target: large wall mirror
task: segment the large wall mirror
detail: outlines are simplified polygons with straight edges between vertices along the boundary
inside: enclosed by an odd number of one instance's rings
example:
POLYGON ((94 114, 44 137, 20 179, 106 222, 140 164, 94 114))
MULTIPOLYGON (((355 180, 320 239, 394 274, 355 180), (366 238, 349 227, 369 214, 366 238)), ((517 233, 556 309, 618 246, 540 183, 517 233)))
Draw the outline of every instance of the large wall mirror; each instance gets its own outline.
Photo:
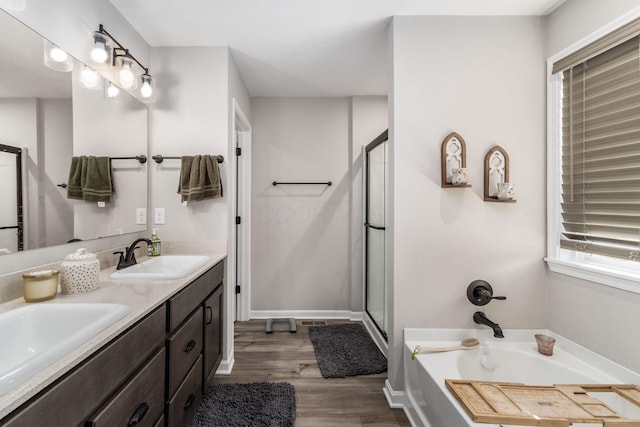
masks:
POLYGON ((147 156, 147 106, 123 91, 113 98, 107 95, 106 81, 100 77, 94 90, 79 83, 84 65, 73 58, 68 71, 56 71, 44 65, 45 40, 38 34, 0 9, 0 184, 0 255, 63 244, 77 240, 86 240, 146 230, 147 184, 147 163, 140 163, 135 157, 147 156), (109 202, 105 204, 68 198, 68 179, 73 156, 109 157, 114 192, 109 202))

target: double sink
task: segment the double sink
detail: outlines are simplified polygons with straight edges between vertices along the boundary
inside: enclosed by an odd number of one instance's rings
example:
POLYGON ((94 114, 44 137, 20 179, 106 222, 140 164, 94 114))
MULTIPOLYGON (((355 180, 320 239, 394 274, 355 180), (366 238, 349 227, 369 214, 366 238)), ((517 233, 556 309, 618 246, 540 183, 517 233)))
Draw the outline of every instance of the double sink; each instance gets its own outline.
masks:
MULTIPOLYGON (((52 363, 90 339, 129 313, 129 307, 122 304, 92 303, 37 303, 23 306, 0 314, 0 340, 3 344, 3 349, 0 353, 0 396, 12 390, 52 363)), ((209 260, 209 256, 159 256, 111 274, 111 279, 126 281, 133 279, 175 279, 183 277, 194 272, 209 260)))

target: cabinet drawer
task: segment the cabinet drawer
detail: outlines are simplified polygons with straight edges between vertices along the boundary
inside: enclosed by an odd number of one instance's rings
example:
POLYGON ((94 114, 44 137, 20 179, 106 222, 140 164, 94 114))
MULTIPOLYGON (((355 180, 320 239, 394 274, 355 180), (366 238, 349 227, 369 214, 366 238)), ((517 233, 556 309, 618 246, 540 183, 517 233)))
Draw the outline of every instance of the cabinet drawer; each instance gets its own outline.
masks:
POLYGON ((196 359, 202 353, 203 321, 203 311, 200 305, 198 308, 182 327, 179 328, 168 340, 167 344, 169 365, 168 380, 168 388, 167 392, 169 397, 173 395, 196 359))
POLYGON ((200 356, 189 372, 185 380, 180 386, 174 397, 170 401, 166 413, 169 427, 181 427, 190 425, 200 403, 202 396, 202 356, 200 356))
POLYGON ((189 285, 173 297, 168 300, 169 320, 167 325, 169 333, 181 324, 194 309, 198 305, 215 289, 215 287, 223 281, 224 267, 224 260, 220 262, 197 278, 189 285))
POLYGON ((153 426, 164 410, 164 384, 165 362, 165 350, 161 349, 136 375, 123 389, 114 396, 100 412, 89 420, 87 425, 93 427, 132 426, 153 426))
POLYGON ((26 405, 23 410, 7 422, 7 427, 42 426, 51 427, 58 426, 65 427, 81 425, 111 393, 143 363, 146 358, 164 342, 165 335, 166 309, 162 306, 126 332, 99 351, 87 361, 26 405))

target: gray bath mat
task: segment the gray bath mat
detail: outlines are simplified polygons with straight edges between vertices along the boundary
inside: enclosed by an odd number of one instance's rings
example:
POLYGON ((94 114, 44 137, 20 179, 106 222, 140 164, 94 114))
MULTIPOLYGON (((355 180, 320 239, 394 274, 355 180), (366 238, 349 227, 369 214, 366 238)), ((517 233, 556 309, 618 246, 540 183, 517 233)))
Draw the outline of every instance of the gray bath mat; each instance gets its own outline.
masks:
POLYGON ((309 327, 309 335, 314 347, 316 358, 323 377, 328 378, 340 378, 350 376, 372 374, 383 372, 387 370, 387 360, 378 348, 362 325, 356 323, 325 326, 315 326, 309 327))
POLYGON ((286 383, 255 382, 244 384, 213 384, 204 396, 192 423, 192 427, 293 427, 296 414, 295 391, 293 385, 286 383))

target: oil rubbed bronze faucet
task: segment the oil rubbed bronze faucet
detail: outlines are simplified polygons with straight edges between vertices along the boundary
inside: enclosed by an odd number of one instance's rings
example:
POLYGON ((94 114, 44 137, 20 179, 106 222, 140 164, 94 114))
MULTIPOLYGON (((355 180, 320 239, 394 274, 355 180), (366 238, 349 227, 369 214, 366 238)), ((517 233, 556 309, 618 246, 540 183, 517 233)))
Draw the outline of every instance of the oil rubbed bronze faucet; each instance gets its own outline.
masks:
POLYGON ((126 252, 120 251, 113 252, 115 254, 119 254, 119 260, 116 269, 120 270, 138 263, 135 257, 135 251, 138 247, 136 245, 141 242, 146 242, 149 248, 152 244, 151 239, 143 238, 139 238, 134 241, 130 246, 126 248, 126 252))
POLYGON ((494 333, 494 337, 499 338, 504 338, 502 330, 499 324, 493 322, 486 317, 485 313, 481 311, 476 311, 473 316, 473 319, 476 324, 484 325, 488 326, 492 328, 494 333))

